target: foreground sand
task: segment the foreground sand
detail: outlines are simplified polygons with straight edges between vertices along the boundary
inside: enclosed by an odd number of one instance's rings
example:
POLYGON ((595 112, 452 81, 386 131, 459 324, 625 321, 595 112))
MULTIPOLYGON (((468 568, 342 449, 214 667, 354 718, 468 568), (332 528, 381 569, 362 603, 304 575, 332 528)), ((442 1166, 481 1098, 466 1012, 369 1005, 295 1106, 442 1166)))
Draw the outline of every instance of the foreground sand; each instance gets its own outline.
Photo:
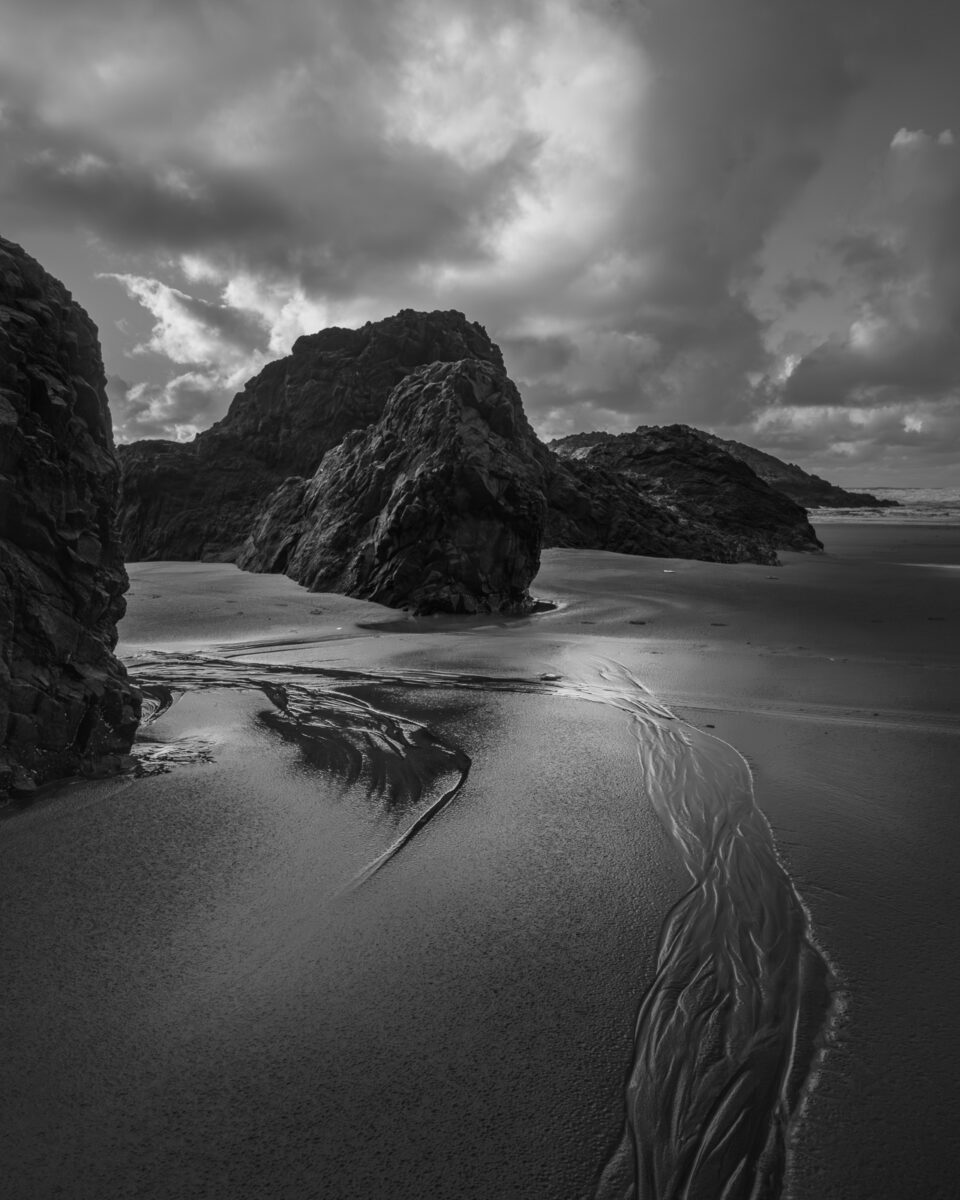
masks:
MULTIPOLYGON (((674 846, 638 792, 634 747, 623 714, 597 704, 526 692, 442 686, 413 693, 385 682, 359 698, 429 725, 473 760, 468 780, 451 805, 363 889, 350 881, 403 827, 403 815, 350 791, 262 721, 263 696, 248 690, 189 691, 148 734, 147 758, 188 761, 150 778, 73 786, 16 815, 4 827, 5 959, 15 970, 6 1003, 14 1040, 9 1134, 13 1195, 278 1196, 590 1196, 617 1135, 636 1004, 651 980, 660 921, 687 885, 674 846)), ((727 566, 566 551, 547 552, 535 591, 559 608, 526 620, 412 621, 370 604, 305 593, 288 580, 198 564, 135 564, 120 651, 134 659, 201 649, 241 676, 251 663, 380 673, 580 678, 601 663, 622 663, 686 720, 723 738, 748 756, 760 805, 836 973, 839 1026, 805 1119, 794 1132, 794 1197, 952 1196, 951 1129, 960 1098, 951 1065, 960 1059, 960 996, 952 924, 960 899, 953 862, 960 822, 952 796, 957 754, 957 530, 829 526, 823 559, 790 554, 782 568, 727 566)))

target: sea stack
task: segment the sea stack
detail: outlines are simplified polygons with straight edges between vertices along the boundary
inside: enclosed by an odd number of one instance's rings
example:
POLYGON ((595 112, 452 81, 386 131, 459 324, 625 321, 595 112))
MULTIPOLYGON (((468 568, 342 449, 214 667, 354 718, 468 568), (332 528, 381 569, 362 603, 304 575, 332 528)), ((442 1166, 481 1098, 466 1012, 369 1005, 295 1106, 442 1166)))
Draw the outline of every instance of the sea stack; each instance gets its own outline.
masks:
POLYGON ((541 547, 566 547, 728 562, 776 563, 779 550, 818 550, 821 546, 801 507, 759 479, 749 466, 685 425, 629 433, 576 435, 546 447, 537 439, 524 414, 519 393, 505 373, 502 354, 483 327, 456 311, 404 311, 354 330, 334 327, 297 339, 289 356, 267 365, 235 396, 225 417, 188 444, 146 440, 122 447, 121 528, 127 560, 230 561, 250 571, 284 573, 313 590, 337 591, 420 612, 522 611, 529 603, 528 587, 541 547))
POLYGON ((96 327, 66 289, 18 246, 0 237, 0 797, 30 792, 46 780, 116 770, 131 744, 139 718, 140 700, 113 652, 128 585, 116 524, 119 472, 105 390, 105 380, 96 327))
POLYGON ((325 455, 351 433, 379 420, 392 389, 416 368, 435 362, 475 358, 503 368, 501 354, 482 327, 455 311, 418 312, 408 309, 357 329, 333 327, 297 339, 289 355, 266 365, 234 398, 225 417, 188 444, 149 439, 121 447, 122 478, 120 527, 127 561, 160 560, 235 561, 266 500, 288 476, 311 477, 325 455))
POLYGON ((499 365, 470 357, 454 363, 438 362, 415 370, 393 389, 379 422, 352 434, 326 455, 312 479, 289 479, 273 494, 237 561, 246 570, 281 571, 314 591, 335 591, 422 613, 526 612, 533 606, 527 589, 538 569, 546 506, 544 487, 546 453, 527 422, 517 390, 499 365))

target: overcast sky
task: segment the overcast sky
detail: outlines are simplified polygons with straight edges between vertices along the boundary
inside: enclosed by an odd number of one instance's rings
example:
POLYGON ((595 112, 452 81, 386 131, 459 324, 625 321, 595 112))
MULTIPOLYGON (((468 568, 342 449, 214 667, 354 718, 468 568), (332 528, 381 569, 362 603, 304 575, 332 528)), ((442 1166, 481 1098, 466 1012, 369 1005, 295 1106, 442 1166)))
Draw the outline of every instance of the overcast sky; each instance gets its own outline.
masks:
POLYGON ((304 332, 383 317, 403 307, 461 309, 498 341, 540 435, 683 421, 745 440, 842 482, 866 485, 960 484, 960 12, 956 0, 266 0, 0 0, 0 228, 65 282, 100 326, 117 436, 188 438, 220 416, 241 383, 304 332))

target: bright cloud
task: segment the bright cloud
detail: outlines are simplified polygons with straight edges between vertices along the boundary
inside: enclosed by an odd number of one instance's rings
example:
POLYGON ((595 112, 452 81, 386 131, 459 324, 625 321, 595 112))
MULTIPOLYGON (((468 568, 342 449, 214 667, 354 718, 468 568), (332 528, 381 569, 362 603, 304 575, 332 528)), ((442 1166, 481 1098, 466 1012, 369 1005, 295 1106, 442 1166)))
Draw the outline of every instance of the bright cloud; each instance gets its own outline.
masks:
POLYGON ((138 276, 116 274, 103 277, 116 280, 157 319, 148 342, 135 348, 134 353, 152 352, 164 356, 174 363, 234 366, 244 364, 261 355, 264 342, 264 330, 257 311, 249 308, 245 310, 235 305, 219 306, 196 298, 156 280, 138 276))
MULTIPOLYGON (((937 0, 914 0, 904 23, 904 0, 782 0, 774 10, 756 0, 446 0, 279 0, 269 5, 225 0, 7 0, 0 50, 0 208, 5 230, 30 247, 64 229, 100 249, 109 278, 152 323, 149 336, 130 337, 112 394, 120 434, 185 436, 223 413, 234 390, 265 360, 286 353, 298 335, 333 323, 353 325, 405 308, 460 308, 501 342, 531 417, 544 434, 681 419, 734 433, 764 424, 770 436, 815 438, 815 429, 782 415, 902 406, 897 422, 869 427, 880 437, 931 438, 957 375, 947 332, 956 325, 955 146, 947 117, 928 134, 897 114, 882 133, 889 159, 879 195, 857 225, 834 235, 829 281, 798 253, 771 290, 785 322, 828 301, 839 277, 854 291, 854 309, 832 338, 792 342, 756 302, 757 265, 768 241, 818 176, 853 99, 867 93, 886 62, 920 63, 938 35, 937 0), (907 407, 919 398, 933 406, 907 428, 907 407)), ((834 444, 857 442, 824 415, 820 432, 834 444)))
POLYGON ((960 346, 956 333, 960 320, 960 152, 950 138, 901 129, 892 139, 878 197, 867 217, 868 226, 841 240, 837 248, 852 282, 859 290, 858 311, 845 334, 808 352, 792 372, 785 388, 785 401, 791 404, 869 406, 882 402, 908 408, 920 398, 947 399, 960 389, 960 346))

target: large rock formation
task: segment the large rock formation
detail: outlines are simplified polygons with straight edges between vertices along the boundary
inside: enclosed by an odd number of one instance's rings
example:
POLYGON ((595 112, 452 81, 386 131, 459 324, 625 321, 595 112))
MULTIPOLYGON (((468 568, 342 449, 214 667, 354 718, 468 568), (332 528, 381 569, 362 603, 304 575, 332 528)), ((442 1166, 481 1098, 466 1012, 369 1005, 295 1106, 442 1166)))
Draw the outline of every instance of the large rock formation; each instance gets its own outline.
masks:
POLYGON ((404 310, 394 316, 356 329, 331 328, 296 340, 291 355, 269 364, 235 397, 225 418, 187 444, 145 440, 120 448, 122 465, 121 532, 127 561, 167 559, 233 561, 268 496, 288 476, 311 476, 327 451, 340 444, 347 434, 379 419, 392 388, 419 365, 474 357, 502 367, 501 353, 481 328, 456 311, 427 313, 404 310))
POLYGON ((556 456, 538 441, 525 420, 516 390, 503 373, 501 353, 482 329, 457 312, 403 313, 357 330, 331 329, 298 340, 290 356, 268 366, 236 396, 225 419, 187 445, 143 441, 123 448, 122 526, 128 558, 230 560, 257 571, 283 571, 315 590, 329 589, 421 610, 517 609, 527 604, 528 567, 536 560, 533 530, 543 528, 546 544, 733 562, 775 562, 777 549, 820 547, 801 510, 763 484, 747 467, 683 426, 617 438, 602 434, 563 440, 556 456), (469 426, 480 440, 467 451, 460 435, 469 426), (423 539, 412 535, 414 516, 423 523, 423 539), (483 475, 493 492, 468 481, 483 475), (528 488, 541 489, 538 508, 528 488))
POLYGON ((129 749, 139 718, 139 700, 114 654, 127 583, 115 521, 119 471, 115 454, 96 327, 64 288, 18 246, 0 238, 0 796, 31 790, 39 782, 78 773, 111 770, 129 749))
POLYGON ((532 605, 527 588, 538 568, 545 509, 545 468, 550 457, 528 426, 516 388, 496 363, 470 358, 454 363, 436 362, 412 372, 392 392, 379 423, 348 435, 338 447, 329 451, 312 479, 291 478, 278 488, 256 524, 237 562, 244 569, 284 572, 312 590, 335 591, 421 612, 523 612, 532 605))
POLYGON ((550 475, 548 497, 549 505, 544 537, 544 548, 555 547, 606 550, 624 554, 686 558, 729 563, 747 562, 773 564, 778 561, 775 547, 760 536, 725 532, 710 517, 697 517, 684 510, 689 506, 663 503, 647 496, 643 484, 610 468, 581 461, 559 459, 550 475))
POLYGON ((801 507, 765 483, 744 463, 725 452, 699 431, 680 424, 663 427, 640 427, 635 432, 616 435, 605 433, 578 434, 550 443, 566 471, 553 481, 546 545, 587 546, 632 553, 693 557, 714 561, 775 563, 778 550, 819 550, 823 548, 801 507))
POLYGON ((805 471, 795 464, 785 462, 770 454, 736 441, 721 439, 715 435, 704 433, 703 436, 728 453, 746 463, 758 476, 776 490, 783 493, 805 508, 828 507, 895 507, 900 505, 896 500, 880 499, 868 493, 850 492, 816 475, 805 471))

